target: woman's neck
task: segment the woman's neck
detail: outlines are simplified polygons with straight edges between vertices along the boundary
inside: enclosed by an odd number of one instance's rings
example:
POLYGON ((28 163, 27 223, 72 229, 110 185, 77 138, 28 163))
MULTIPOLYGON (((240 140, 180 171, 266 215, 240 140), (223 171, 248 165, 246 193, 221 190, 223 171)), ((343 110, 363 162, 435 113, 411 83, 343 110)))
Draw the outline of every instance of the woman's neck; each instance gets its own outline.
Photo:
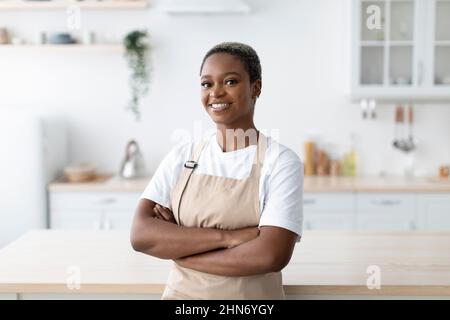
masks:
POLYGON ((223 152, 227 152, 234 151, 245 148, 251 145, 256 145, 259 137, 259 132, 253 124, 252 124, 245 128, 230 128, 219 126, 217 126, 217 132, 216 137, 217 141, 223 152))

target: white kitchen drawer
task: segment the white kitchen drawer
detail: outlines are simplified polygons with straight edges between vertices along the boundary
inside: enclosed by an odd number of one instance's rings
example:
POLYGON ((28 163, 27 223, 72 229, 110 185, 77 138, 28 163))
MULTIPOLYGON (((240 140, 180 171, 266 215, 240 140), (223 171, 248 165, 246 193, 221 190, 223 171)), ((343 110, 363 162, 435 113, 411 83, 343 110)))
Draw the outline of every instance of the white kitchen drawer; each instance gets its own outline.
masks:
POLYGON ((387 213, 369 214, 362 214, 358 213, 356 219, 356 226, 357 230, 387 231, 402 231, 417 230, 418 226, 416 221, 414 217, 400 214, 387 213))
POLYGON ((418 209, 418 213, 419 227, 424 230, 437 231, 450 231, 450 194, 422 194, 419 199, 418 209))
POLYGON ((325 214, 315 213, 313 214, 305 214, 303 224, 304 230, 355 230, 355 214, 325 214))
POLYGON ((70 210, 64 211, 56 211, 51 214, 51 229, 84 229, 125 230, 130 230, 134 214, 134 210, 113 212, 104 211, 100 211, 70 210))
POLYGON ((75 210, 80 209, 88 211, 103 210, 134 210, 137 206, 141 193, 127 192, 94 192, 96 193, 88 192, 50 192, 50 211, 67 210, 75 210))
POLYGON ((385 214, 389 213, 397 215, 401 214, 410 215, 414 215, 415 211, 415 199, 413 194, 397 193, 357 193, 356 196, 356 210, 358 214, 364 213, 365 214, 385 214))
POLYGON ((303 198, 303 208, 305 213, 317 212, 324 213, 342 212, 350 214, 354 212, 354 193, 304 193, 303 198))

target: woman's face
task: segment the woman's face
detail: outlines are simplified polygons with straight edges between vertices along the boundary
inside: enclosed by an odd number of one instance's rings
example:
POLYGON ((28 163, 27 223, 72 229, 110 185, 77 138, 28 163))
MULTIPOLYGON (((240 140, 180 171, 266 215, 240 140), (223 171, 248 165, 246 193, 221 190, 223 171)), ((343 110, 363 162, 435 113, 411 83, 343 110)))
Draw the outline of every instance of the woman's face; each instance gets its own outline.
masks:
POLYGON ((241 62, 235 57, 226 53, 217 53, 208 57, 205 62, 201 71, 201 99, 205 109, 216 124, 223 125, 229 128, 241 128, 246 126, 253 125, 253 112, 256 96, 259 96, 261 87, 261 81, 257 80, 251 85, 248 73, 241 62))

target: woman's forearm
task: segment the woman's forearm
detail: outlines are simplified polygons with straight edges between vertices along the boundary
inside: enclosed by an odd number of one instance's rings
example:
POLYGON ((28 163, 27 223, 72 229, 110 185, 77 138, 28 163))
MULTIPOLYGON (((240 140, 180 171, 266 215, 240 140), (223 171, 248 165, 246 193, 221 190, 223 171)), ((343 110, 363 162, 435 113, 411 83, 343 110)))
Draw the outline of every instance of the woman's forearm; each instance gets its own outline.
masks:
POLYGON ((205 252, 217 249, 229 247, 230 241, 227 231, 210 228, 192 228, 182 226, 155 218, 153 211, 153 207, 155 203, 149 200, 141 200, 136 211, 131 232, 131 244, 135 250, 147 254, 164 259, 173 259, 205 252))
POLYGON ((174 260, 180 266, 211 274, 226 276, 247 276, 279 271, 286 266, 291 257, 297 236, 293 233, 289 231, 274 227, 265 227, 260 236, 252 240, 233 248, 203 253, 174 260))
POLYGON ((174 260, 180 266, 202 272, 224 276, 247 276, 266 273, 276 271, 273 261, 270 261, 270 256, 259 253, 257 242, 259 241, 256 239, 234 248, 218 250, 190 256, 174 260))

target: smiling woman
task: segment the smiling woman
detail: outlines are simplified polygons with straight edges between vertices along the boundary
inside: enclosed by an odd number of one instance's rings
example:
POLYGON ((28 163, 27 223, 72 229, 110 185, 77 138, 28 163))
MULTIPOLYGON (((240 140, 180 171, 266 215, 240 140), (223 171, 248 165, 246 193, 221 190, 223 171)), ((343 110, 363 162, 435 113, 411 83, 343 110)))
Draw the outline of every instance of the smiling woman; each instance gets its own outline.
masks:
POLYGON ((204 108, 216 125, 216 133, 197 144, 191 142, 178 145, 163 160, 143 194, 136 211, 131 234, 131 242, 135 250, 164 259, 172 259, 174 263, 162 299, 284 299, 281 270, 289 263, 296 240, 299 241, 302 231, 302 202, 303 168, 301 161, 293 151, 259 132, 254 125, 253 117, 257 97, 260 95, 262 86, 260 61, 256 53, 249 45, 238 43, 223 43, 214 47, 205 55, 200 70, 201 98, 204 108))

